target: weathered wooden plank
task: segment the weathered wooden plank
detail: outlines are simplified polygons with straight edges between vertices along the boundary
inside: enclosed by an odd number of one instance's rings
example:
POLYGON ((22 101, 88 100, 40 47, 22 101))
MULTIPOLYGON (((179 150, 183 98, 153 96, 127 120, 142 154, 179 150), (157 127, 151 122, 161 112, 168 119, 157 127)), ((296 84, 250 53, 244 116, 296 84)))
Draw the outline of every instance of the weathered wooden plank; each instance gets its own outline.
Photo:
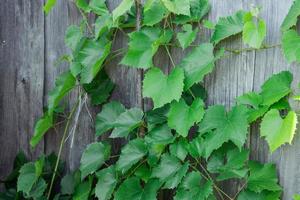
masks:
POLYGON ((0 144, 1 148, 0 155, 0 179, 4 178, 12 169, 13 160, 18 151, 22 149, 29 158, 33 158, 43 152, 43 140, 34 151, 30 148, 29 141, 33 133, 33 129, 36 119, 42 114, 43 102, 43 88, 44 70, 43 66, 44 62, 44 15, 42 9, 43 1, 30 1, 26 2, 17 0, 5 0, 1 2, 0 11, 0 95, 0 144))
MULTIPOLYGON (((47 95, 54 85, 56 76, 64 71, 69 67, 64 63, 57 64, 60 57, 70 52, 65 45, 64 40, 65 31, 69 25, 75 24, 79 24, 82 18, 73 1, 57 1, 57 4, 45 19, 45 92, 44 101, 47 102, 47 95)), ((67 165, 67 168, 72 170, 78 167, 81 155, 87 144, 91 143, 94 139, 94 133, 93 124, 84 106, 80 113, 80 117, 74 137, 74 142, 72 146, 70 142, 72 137, 69 137, 64 147, 63 152, 62 159, 66 161, 67 165)), ((45 148, 45 153, 50 153, 53 151, 57 152, 60 144, 63 133, 64 125, 66 124, 62 124, 47 134, 45 138, 46 143, 45 148)), ((77 91, 72 92, 66 100, 67 108, 71 109, 71 107, 76 101, 78 97, 78 89, 77 91)), ((72 123, 70 130, 73 126, 72 123)))

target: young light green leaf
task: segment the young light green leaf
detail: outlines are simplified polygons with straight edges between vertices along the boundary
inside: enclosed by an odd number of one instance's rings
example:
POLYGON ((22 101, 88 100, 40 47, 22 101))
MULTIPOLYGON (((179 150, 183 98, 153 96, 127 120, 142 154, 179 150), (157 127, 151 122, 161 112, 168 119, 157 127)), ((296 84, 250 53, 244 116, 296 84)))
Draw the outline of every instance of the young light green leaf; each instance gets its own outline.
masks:
POLYGON ((246 21, 243 27, 243 41, 251 47, 256 48, 260 48, 264 39, 266 35, 266 26, 265 22, 261 19, 258 19, 258 24, 254 23, 253 20, 246 21))
POLYGON ((55 5, 57 1, 58 0, 47 0, 47 1, 43 7, 44 12, 47 14, 52 10, 55 5))
POLYGON ((190 16, 190 1, 188 0, 161 0, 167 9, 171 12, 177 15, 185 15, 190 16))
POLYGON ((288 30, 284 32, 282 38, 282 45, 283 53, 288 62, 290 63, 295 61, 300 62, 300 37, 296 31, 294 30, 288 30))
POLYGON ((147 151, 147 147, 144 140, 139 138, 132 140, 123 148, 122 149, 119 159, 116 164, 116 170, 120 171, 124 174, 126 172, 135 164, 146 155, 147 151))
POLYGON ((95 26, 95 35, 96 39, 98 39, 106 33, 109 32, 109 31, 113 25, 112 16, 109 14, 105 14, 100 16, 96 19, 95 26))
POLYGON ((35 147, 40 141, 44 135, 53 125, 53 116, 48 114, 48 112, 46 112, 43 117, 39 119, 34 128, 34 134, 30 141, 30 145, 33 147, 35 147))
POLYGON ((136 177, 131 177, 127 179, 126 179, 120 186, 115 194, 115 200, 122 200, 126 199, 131 200, 156 200, 156 198, 157 192, 160 186, 160 185, 159 181, 155 179, 149 180, 146 184, 144 188, 142 188, 140 184, 140 180, 136 177))
POLYGON ((119 115, 115 121, 113 125, 114 126, 114 130, 112 132, 110 136, 110 138, 125 137, 127 137, 129 133, 140 126, 141 126, 142 122, 143 114, 142 110, 138 108, 132 108, 128 110, 127 110, 119 115))
POLYGON ((158 23, 165 17, 168 12, 166 8, 164 6, 161 0, 147 0, 144 6, 143 15, 144 16, 143 20, 143 24, 147 26, 152 26, 158 23))
POLYGON ((243 11, 239 11, 234 14, 235 15, 220 18, 215 27, 215 30, 211 39, 211 43, 212 42, 216 44, 220 42, 222 40, 230 36, 235 35, 242 32, 244 23, 243 24, 243 19, 245 12, 243 11))
POLYGON ((198 172, 192 171, 187 174, 183 182, 177 190, 176 195, 173 200, 188 200, 192 199, 203 200, 207 199, 212 193, 213 195, 213 185, 211 181, 209 181, 205 182, 202 178, 200 173, 198 172))
POLYGON ((104 105, 101 112, 97 114, 96 121, 96 135, 99 136, 111 129, 114 128, 114 123, 121 113, 125 112, 126 109, 125 108, 121 103, 114 101, 111 102, 104 105))
POLYGON ((158 68, 153 68, 148 71, 145 75, 145 77, 143 81, 143 96, 146 97, 152 98, 152 99, 154 103, 154 108, 158 108, 163 106, 164 105, 173 101, 174 100, 178 101, 180 98, 183 91, 184 83, 183 84, 184 78, 184 73, 182 69, 177 67, 172 70, 172 71, 168 76, 164 75, 162 71, 158 68))
POLYGON ((278 182, 276 170, 275 165, 271 164, 265 164, 263 165, 259 163, 254 161, 250 161, 249 164, 250 170, 250 174, 248 178, 247 187, 250 190, 258 193, 264 190, 273 191, 281 191, 282 189, 278 184, 278 182))
POLYGON ((263 84, 261 88, 262 90, 260 94, 263 98, 263 105, 267 105, 269 106, 277 102, 282 98, 289 94, 292 90, 291 89, 291 84, 293 79, 293 75, 288 71, 284 71, 274 75, 270 78, 263 84))
POLYGON ((229 113, 226 114, 225 107, 220 105, 215 105, 217 106, 212 106, 208 108, 204 116, 204 118, 199 126, 199 132, 202 133, 208 132, 205 138, 205 152, 204 154, 206 158, 211 154, 213 150, 217 149, 222 146, 222 144, 231 140, 237 147, 241 148, 244 144, 246 140, 248 131, 247 130, 248 126, 247 117, 247 108, 244 106, 237 106, 233 107, 229 113))
POLYGON ((134 2, 134 0, 122 0, 122 2, 118 5, 119 6, 115 8, 112 13, 113 17, 113 21, 116 21, 117 19, 128 11, 129 11, 129 9, 133 6, 134 2))
POLYGON ((109 200, 117 184, 117 181, 115 169, 114 165, 104 169, 96 173, 96 175, 98 179, 98 181, 95 187, 95 194, 98 199, 105 200, 109 200))
POLYGON ((193 102, 191 106, 188 106, 182 98, 179 102, 172 102, 171 105, 170 110, 168 114, 168 124, 170 128, 175 129, 178 134, 186 138, 190 129, 195 123, 199 123, 203 117, 204 113, 204 103, 201 99, 197 98, 193 102))
POLYGON ((189 22, 199 22, 209 11, 211 7, 211 6, 208 0, 190 0, 190 16, 184 15, 176 15, 174 20, 173 22, 177 24, 185 24, 189 22))
POLYGON ((74 51, 75 51, 76 48, 80 42, 83 36, 83 34, 80 28, 80 27, 73 25, 72 25, 68 27, 66 31, 65 38, 65 42, 68 47, 74 51))
POLYGON ((298 17, 300 14, 300 1, 298 0, 294 0, 294 1, 292 5, 289 10, 289 11, 282 24, 281 25, 281 30, 284 31, 285 31, 291 28, 291 27, 296 25, 298 17))
POLYGON ((102 68, 103 67, 102 65, 109 53, 111 48, 111 42, 108 42, 101 40, 102 41, 86 40, 82 47, 82 49, 78 52, 77 59, 76 61, 80 62, 83 66, 80 76, 81 77, 80 82, 84 84, 90 83, 102 68))
POLYGON ((214 67, 214 63, 215 59, 213 53, 213 45, 210 43, 205 43, 193 49, 191 53, 186 56, 181 62, 179 65, 180 68, 183 68, 185 74, 185 78, 184 85, 185 85, 184 90, 188 90, 192 85, 199 82, 203 80, 204 76, 211 72, 212 71, 214 67))
POLYGON ((293 197, 294 200, 300 200, 300 195, 299 194, 295 194, 293 197))
POLYGON ((89 7, 95 14, 100 15, 104 15, 109 13, 109 11, 106 5, 106 0, 90 0, 89 5, 89 7))
POLYGON ((284 119, 281 118, 279 111, 275 109, 272 109, 266 113, 262 120, 260 130, 260 136, 265 137, 269 145, 271 153, 272 152, 274 151, 282 145, 286 143, 292 144, 291 143, 295 134, 297 122, 297 116, 295 112, 294 111, 290 111, 284 119))
POLYGON ((83 180, 87 175, 92 174, 100 168, 109 157, 110 155, 111 147, 107 144, 102 143, 98 142, 94 142, 96 143, 89 144, 83 153, 81 158, 80 163, 81 179, 83 180))
POLYGON ((159 28, 153 27, 146 27, 139 31, 134 32, 129 34, 129 39, 130 39, 128 51, 120 63, 131 67, 140 68, 149 68, 153 66, 153 63, 152 58, 155 54, 157 51, 159 46, 163 44, 168 43, 172 36, 172 32, 168 30, 166 31, 160 30, 159 28))
POLYGON ((188 24, 184 24, 182 28, 182 32, 178 32, 177 34, 177 38, 181 47, 184 49, 188 47, 196 38, 198 31, 197 27, 194 31, 192 25, 188 24))
POLYGON ((208 20, 203 20, 203 26, 208 29, 214 30, 215 29, 215 25, 212 21, 208 20))

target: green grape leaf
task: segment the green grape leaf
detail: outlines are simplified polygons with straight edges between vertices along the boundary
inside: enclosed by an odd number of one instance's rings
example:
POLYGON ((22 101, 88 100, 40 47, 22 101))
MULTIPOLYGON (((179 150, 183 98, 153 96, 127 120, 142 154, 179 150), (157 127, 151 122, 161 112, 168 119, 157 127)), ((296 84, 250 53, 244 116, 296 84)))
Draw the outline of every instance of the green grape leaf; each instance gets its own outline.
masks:
POLYGON ((60 75, 59 75, 55 82, 55 87, 49 92, 48 103, 48 111, 49 115, 51 115, 59 103, 68 92, 73 89, 76 83, 76 79, 75 78, 70 72, 71 71, 68 71, 64 73, 60 75))
POLYGON ((152 58, 155 54, 157 52, 158 48, 160 45, 168 43, 172 37, 172 32, 169 30, 160 30, 159 28, 153 27, 146 27, 139 31, 136 31, 129 34, 129 40, 130 38, 128 51, 121 61, 121 64, 137 68, 142 68, 146 69, 152 67, 153 67, 153 63, 152 58))
POLYGON ((134 175, 136 176, 145 182, 148 182, 149 178, 150 180, 151 173, 151 169, 146 165, 148 164, 144 164, 140 166, 139 166, 137 170, 135 171, 134 175))
POLYGON ((272 152, 274 151, 282 145, 286 143, 292 144, 291 143, 295 134, 297 122, 297 116, 295 112, 294 111, 290 111, 284 119, 281 118, 279 111, 275 109, 272 109, 266 113, 262 120, 260 130, 260 136, 265 137, 269 145, 271 153, 272 152))
POLYGON ((184 161, 188 153, 188 148, 189 144, 187 140, 188 139, 182 138, 181 137, 178 141, 170 145, 169 148, 170 154, 175 156, 181 160, 182 161, 184 161))
POLYGON ((241 148, 244 144, 246 140, 248 131, 247 112, 247 108, 244 106, 237 106, 233 107, 229 113, 226 114, 225 107, 220 105, 215 105, 217 106, 212 106, 208 108, 204 116, 204 118, 199 126, 199 132, 202 133, 208 132, 205 138, 205 152, 204 154, 206 158, 213 152, 213 150, 217 149, 222 146, 222 144, 231 140, 237 147, 241 148))
POLYGON ((132 108, 128 110, 127 110, 119 115, 115 121, 113 125, 114 126, 114 130, 112 132, 110 136, 110 138, 125 137, 127 137, 129 133, 140 126, 143 122, 142 123, 143 114, 142 110, 138 108, 132 108))
POLYGON ((177 24, 184 24, 190 22, 199 22, 209 11, 211 7, 211 6, 208 0, 190 0, 190 16, 184 15, 176 15, 174 20, 173 22, 177 24))
POLYGON ((100 15, 104 15, 109 13, 109 11, 106 5, 106 0, 90 0, 89 5, 89 7, 95 14, 100 15))
POLYGON ((48 114, 48 112, 46 112, 43 117, 38 120, 34 128, 34 134, 30 141, 30 145, 33 147, 35 147, 40 141, 44 135, 53 125, 53 116, 48 114))
POLYGON ((141 186, 140 181, 137 177, 131 177, 127 179, 120 185, 120 186, 115 194, 115 200, 122 200, 126 199, 131 200, 156 200, 156 198, 157 192, 160 187, 160 184, 158 180, 154 179, 149 180, 145 185, 143 189, 141 186))
POLYGON ((159 178, 160 182, 164 183, 165 182, 172 177, 181 169, 182 165, 180 162, 180 160, 175 157, 168 154, 163 154, 165 155, 162 155, 160 163, 154 168, 153 168, 152 172, 151 177, 155 178, 159 178))
POLYGON ((38 180, 33 186, 30 192, 29 193, 24 195, 26 198, 26 199, 29 198, 37 199, 43 196, 45 189, 46 191, 47 185, 44 179, 40 178, 38 180))
POLYGON ((243 18, 245 14, 245 12, 243 11, 239 11, 234 14, 234 15, 226 17, 223 17, 219 19, 215 27, 215 29, 211 39, 211 43, 212 42, 216 44, 220 42, 222 40, 230 36, 235 35, 242 32, 243 30, 244 23, 243 22, 243 18))
POLYGON ((47 0, 47 1, 43 7, 44 12, 47 14, 52 10, 55 5, 57 1, 58 0, 47 0))
POLYGON ((193 102, 191 106, 188 106, 182 98, 179 102, 172 102, 170 108, 170 110, 168 114, 168 126, 173 129, 175 129, 178 134, 186 138, 190 129, 195 123, 199 123, 203 117, 204 113, 204 103, 200 98, 196 98, 193 102))
POLYGON ((237 200, 269 200, 280 200, 281 192, 274 192, 264 191, 260 193, 253 192, 248 190, 243 190, 239 195, 237 200))
POLYGON ((282 98, 289 94, 292 90, 291 89, 291 85, 293 78, 292 74, 288 71, 284 71, 274 75, 270 78, 263 84, 261 88, 262 90, 260 94, 263 98, 263 105, 267 105, 269 106, 277 102, 282 98))
POLYGON ((75 189, 75 190, 72 200, 88 200, 89 198, 92 187, 92 177, 89 177, 89 179, 85 181, 80 183, 75 189))
POLYGON ((118 5, 119 6, 115 8, 112 13, 113 17, 113 21, 116 21, 117 19, 128 11, 129 11, 132 6, 133 6, 134 2, 134 0, 122 0, 122 2, 118 5))
POLYGON ((17 191, 19 192, 21 191, 25 193, 25 194, 29 194, 29 193, 33 187, 36 182, 37 182, 38 178, 36 175, 36 171, 35 166, 33 162, 29 162, 31 163, 27 163, 22 166, 19 172, 20 174, 18 178, 17 185, 17 191))
POLYGON ((237 99, 237 104, 245 105, 249 105, 256 109, 258 109, 261 104, 263 103, 263 99, 261 95, 254 92, 248 92, 250 93, 246 93, 241 96, 240 95, 237 99))
POLYGON ((236 148, 232 149, 230 149, 224 153, 223 148, 218 151, 212 154, 208 161, 207 168, 209 172, 214 173, 218 173, 217 180, 219 181, 226 180, 232 178, 241 178, 245 177, 248 171, 245 167, 246 160, 247 162, 249 158, 249 151, 247 150, 240 150, 236 148))
POLYGON ((97 39, 102 38, 100 37, 106 34, 104 33, 110 32, 108 31, 112 28, 113 24, 112 17, 110 14, 105 14, 100 16, 96 19, 95 24, 95 38, 97 39))
POLYGON ((89 7, 88 2, 87 4, 86 0, 75 0, 75 3, 77 7, 85 12, 90 12, 91 10, 89 7))
POLYGON ((198 31, 197 27, 194 31, 192 25, 188 24, 186 24, 182 26, 182 32, 178 32, 177 34, 177 38, 181 47, 184 49, 188 47, 196 38, 198 31))
POLYGON ((77 46, 78 46, 80 42, 83 37, 83 34, 79 26, 72 25, 67 28, 65 36, 65 42, 68 47, 72 50, 75 51, 77 46))
POLYGON ((184 15, 190 16, 190 1, 188 0, 161 0, 167 9, 171 12, 177 15, 181 14, 184 15))
POLYGON ((205 182, 202 178, 200 173, 198 172, 192 171, 187 174, 182 183, 179 187, 176 192, 176 197, 175 195, 174 200, 188 200, 193 199, 202 200, 206 200, 209 196, 213 194, 213 185, 211 181, 209 181, 205 182))
POLYGON ((104 71, 101 71, 91 83, 83 85, 84 88, 86 92, 90 95, 92 105, 99 105, 107 101, 110 96, 110 94, 114 88, 115 86, 104 71))
POLYGON ((295 194, 293 197, 294 200, 300 200, 300 195, 299 194, 295 194))
POLYGON ((182 69, 177 67, 172 70, 172 71, 168 76, 164 75, 162 71, 158 68, 151 68, 145 75, 145 77, 143 81, 143 96, 146 97, 152 98, 152 99, 154 103, 154 108, 158 108, 163 106, 164 105, 173 101, 174 100, 178 101, 180 98, 183 91, 184 83, 183 84, 184 78, 184 73, 182 69))
POLYGON ((139 138, 132 140, 123 148, 122 149, 119 159, 116 164, 116 169, 117 171, 121 171, 123 174, 128 171, 131 167, 142 159, 147 153, 147 147, 144 140, 139 138))
POLYGON ((198 158, 203 156, 205 151, 205 146, 203 145, 204 143, 204 138, 200 135, 199 135, 191 141, 189 142, 188 151, 191 156, 195 158, 198 158))
POLYGON ((98 142, 94 142, 96 143, 89 144, 85 150, 84 151, 81 158, 80 163, 81 178, 82 180, 87 176, 90 174, 92 174, 100 168, 109 157, 110 155, 111 147, 107 144, 102 143, 98 142))
POLYGON ((295 61, 300 62, 300 55, 299 57, 300 49, 300 37, 296 31, 294 30, 288 30, 284 32, 282 38, 282 45, 283 53, 288 62, 290 63, 295 61))
POLYGON ((192 85, 199 82, 203 80, 204 76, 211 72, 212 71, 214 67, 214 63, 215 59, 213 53, 213 45, 210 43, 205 43, 193 49, 191 53, 186 56, 181 62, 179 65, 180 68, 183 68, 185 74, 184 89, 184 90, 188 90, 192 85))
POLYGON ((285 31, 291 28, 291 27, 296 25, 298 17, 300 14, 300 1, 298 0, 294 0, 294 1, 292 5, 289 10, 289 11, 282 24, 281 25, 281 30, 284 31, 285 31))
POLYGON ((98 199, 105 200, 109 200, 117 184, 117 181, 115 169, 114 165, 104 169, 96 173, 96 175, 98 179, 98 181, 95 187, 95 195, 98 199))
POLYGON ((96 135, 99 136, 111 129, 114 128, 114 124, 119 115, 127 110, 125 108, 121 103, 114 101, 111 102, 104 105, 101 112, 97 114, 96 121, 96 135))
POLYGON ((68 174, 64 176, 61 180, 60 187, 61 185, 61 193, 64 194, 70 195, 74 193, 75 187, 75 179, 73 174, 68 174))
POLYGON ((162 3, 162 1, 158 0, 147 0, 144 6, 143 14, 144 18, 143 19, 143 24, 147 26, 152 26, 160 22, 165 17, 168 12, 167 10, 162 3))
POLYGON ((208 20, 203 20, 203 26, 208 29, 214 30, 215 29, 215 25, 212 21, 208 20))
POLYGON ((243 28, 243 32, 242 34, 244 43, 248 44, 251 47, 256 48, 260 48, 264 39, 266 35, 267 29, 266 31, 266 26, 265 22, 261 19, 258 19, 257 25, 252 19, 245 22, 243 28))
POLYGON ((159 156, 164 150, 166 146, 167 145, 171 143, 175 140, 175 137, 172 135, 171 130, 166 124, 162 124, 164 125, 157 126, 150 131, 148 133, 145 137, 145 140, 148 146, 149 152, 150 150, 150 155, 154 155, 159 156))
POLYGON ((76 62, 71 62, 70 64, 70 68, 69 66, 71 74, 75 77, 76 77, 81 73, 82 69, 82 65, 80 63, 76 62))
POLYGON ((250 161, 249 163, 250 173, 249 178, 248 176, 247 189, 248 189, 254 192, 260 192, 264 190, 273 191, 281 191, 282 189, 278 184, 278 182, 276 170, 275 165, 269 163, 264 165, 254 161, 250 161))
POLYGON ((172 189, 176 188, 186 174, 189 168, 189 164, 186 162, 175 174, 167 179, 166 182, 163 187, 165 189, 172 189))
POLYGON ((80 75, 80 81, 83 85, 84 84, 90 83, 102 68, 103 66, 102 64, 110 52, 111 46, 111 42, 107 42, 102 40, 100 41, 89 40, 85 40, 81 50, 79 51, 77 56, 76 61, 81 63, 83 66, 83 68, 80 75))
POLYGON ((146 114, 147 127, 149 131, 153 129, 155 126, 163 124, 167 122, 167 114, 169 110, 169 104, 166 104, 166 105, 160 108, 155 109, 147 111, 146 114))

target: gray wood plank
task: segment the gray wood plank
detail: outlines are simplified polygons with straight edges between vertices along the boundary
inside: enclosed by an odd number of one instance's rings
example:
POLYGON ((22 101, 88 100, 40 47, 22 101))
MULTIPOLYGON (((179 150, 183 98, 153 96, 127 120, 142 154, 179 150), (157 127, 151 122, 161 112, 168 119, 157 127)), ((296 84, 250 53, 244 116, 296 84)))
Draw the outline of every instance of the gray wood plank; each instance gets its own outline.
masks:
MULTIPOLYGON (((79 24, 82 17, 78 11, 73 1, 57 1, 57 4, 45 19, 45 92, 44 101, 47 102, 47 95, 54 85, 56 76, 64 71, 69 67, 64 63, 57 64, 60 57, 71 52, 67 48, 64 42, 64 38, 65 32, 68 26, 74 24, 79 24)), ((67 168, 72 170, 78 167, 81 155, 87 144, 91 143, 94 139, 94 131, 93 124, 84 106, 80 115, 80 119, 75 133, 73 146, 70 145, 71 138, 70 136, 64 146, 62 158, 67 164, 67 168)), ((60 125, 46 135, 45 139, 46 143, 45 148, 45 153, 57 152, 60 144, 65 123, 60 125)), ((70 96, 66 99, 67 107, 70 111, 72 105, 76 102, 78 95, 78 90, 76 90, 69 95, 70 96)), ((72 123, 71 128, 74 127, 72 123)), ((91 108, 91 112, 94 113, 92 110, 91 108)))
POLYGON ((33 128, 36 120, 42 113, 43 104, 44 54, 44 15, 42 9, 43 1, 29 1, 27 2, 15 0, 5 0, 1 2, 0 11, 0 105, 0 144, 1 148, 0 155, 0 179, 4 178, 12 169, 13 160, 18 151, 22 149, 29 158, 33 158, 43 152, 43 140, 36 149, 32 150, 29 144, 29 141, 33 133, 33 128))

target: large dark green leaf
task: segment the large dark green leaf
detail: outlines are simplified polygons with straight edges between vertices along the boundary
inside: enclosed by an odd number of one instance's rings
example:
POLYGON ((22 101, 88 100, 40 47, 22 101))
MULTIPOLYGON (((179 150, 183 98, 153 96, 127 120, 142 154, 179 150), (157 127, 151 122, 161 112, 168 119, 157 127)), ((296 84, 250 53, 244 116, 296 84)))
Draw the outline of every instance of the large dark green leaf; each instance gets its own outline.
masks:
POLYGON ((106 200, 110 199, 113 192, 117 184, 117 179, 116 175, 115 168, 114 166, 110 166, 109 168, 106 168, 96 173, 97 177, 98 177, 98 181, 96 185, 95 192, 96 197, 100 199, 101 200, 106 200))

